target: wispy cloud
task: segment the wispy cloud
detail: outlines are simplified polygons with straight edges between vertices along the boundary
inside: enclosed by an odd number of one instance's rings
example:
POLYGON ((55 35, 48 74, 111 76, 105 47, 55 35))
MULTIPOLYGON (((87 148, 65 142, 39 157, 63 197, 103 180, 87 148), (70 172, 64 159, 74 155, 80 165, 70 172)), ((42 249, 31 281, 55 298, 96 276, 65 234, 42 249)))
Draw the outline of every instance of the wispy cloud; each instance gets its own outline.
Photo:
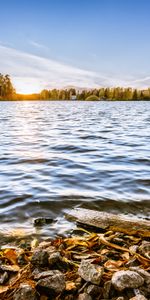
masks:
POLYGON ((44 49, 48 49, 48 47, 40 43, 33 40, 29 40, 28 43, 36 48, 44 49))
POLYGON ((5 73, 9 73, 13 78, 14 84, 18 92, 37 92, 45 88, 61 88, 69 85, 88 88, 92 87, 107 86, 123 86, 144 87, 150 85, 150 77, 139 79, 126 80, 122 78, 121 79, 113 78, 115 77, 103 76, 98 73, 85 70, 68 65, 49 59, 17 50, 12 48, 0 45, 0 72, 5 73))

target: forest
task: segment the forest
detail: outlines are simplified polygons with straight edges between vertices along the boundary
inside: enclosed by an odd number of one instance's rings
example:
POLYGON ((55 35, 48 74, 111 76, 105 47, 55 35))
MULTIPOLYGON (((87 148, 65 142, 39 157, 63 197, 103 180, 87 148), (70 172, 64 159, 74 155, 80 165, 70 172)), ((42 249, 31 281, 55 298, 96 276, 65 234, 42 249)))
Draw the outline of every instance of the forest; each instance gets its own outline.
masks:
POLYGON ((45 89, 38 93, 31 94, 27 95, 23 94, 18 94, 13 86, 11 79, 9 75, 2 75, 0 72, 0 100, 84 100, 88 101, 111 100, 113 101, 118 100, 126 101, 135 100, 150 100, 150 88, 140 90, 129 87, 128 88, 118 87, 103 87, 91 89, 72 88, 56 89, 45 89))

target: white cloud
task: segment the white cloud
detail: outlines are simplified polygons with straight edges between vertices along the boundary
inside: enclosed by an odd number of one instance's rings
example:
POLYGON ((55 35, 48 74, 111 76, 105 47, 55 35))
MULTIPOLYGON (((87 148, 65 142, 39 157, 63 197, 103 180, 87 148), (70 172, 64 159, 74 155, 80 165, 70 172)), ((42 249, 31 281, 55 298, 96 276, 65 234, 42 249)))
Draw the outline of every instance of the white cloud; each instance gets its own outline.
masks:
POLYGON ((37 48, 46 49, 47 49, 49 48, 44 45, 33 40, 29 40, 28 43, 33 46, 37 48))
POLYGON ((123 78, 121 79, 117 79, 113 77, 102 76, 98 73, 85 70, 61 63, 56 61, 20 51, 12 48, 0 45, 0 73, 7 73, 11 75, 13 79, 14 84, 18 92, 27 93, 38 92, 42 89, 47 88, 61 88, 69 85, 73 86, 89 88, 93 87, 106 86, 129 86, 145 88, 145 87, 150 85, 150 77, 139 79, 133 79, 127 80, 123 78))

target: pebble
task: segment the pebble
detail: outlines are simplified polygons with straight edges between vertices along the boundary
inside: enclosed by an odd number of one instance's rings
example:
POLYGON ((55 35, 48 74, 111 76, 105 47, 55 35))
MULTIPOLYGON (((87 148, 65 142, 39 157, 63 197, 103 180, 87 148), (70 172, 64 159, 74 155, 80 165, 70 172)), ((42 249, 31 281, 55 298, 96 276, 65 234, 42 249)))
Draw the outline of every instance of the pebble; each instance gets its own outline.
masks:
POLYGON ((85 281, 90 282, 94 284, 98 285, 100 284, 104 269, 104 268, 98 265, 94 264, 93 265, 91 260, 82 260, 78 270, 78 273, 85 281))
POLYGON ((143 269, 142 269, 138 267, 130 267, 130 270, 137 272, 140 276, 142 276, 144 280, 147 285, 150 285, 150 273, 149 273, 143 269))
POLYGON ((78 300, 92 300, 92 297, 86 293, 82 293, 81 295, 80 293, 77 299, 78 300))
POLYGON ((101 293, 102 295, 102 288, 96 285, 92 285, 92 284, 88 286, 86 290, 86 293, 91 296, 94 297, 98 295, 100 296, 101 293))
POLYGON ((62 262, 62 258, 59 252, 53 252, 55 253, 51 253, 48 258, 49 266, 53 266, 55 264, 60 262, 61 260, 62 262))
MULTIPOLYGON (((61 293, 65 290, 65 279, 64 274, 57 270, 51 270, 53 271, 48 271, 49 273, 47 274, 49 275, 44 278, 41 278, 37 283, 37 289, 42 291, 46 293, 47 294, 57 295, 61 293)), ((47 272, 43 272, 43 274, 44 276, 44 273, 48 273, 47 272)))
POLYGON ((13 297, 13 300, 38 300, 38 298, 36 290, 29 285, 27 284, 21 284, 19 288, 15 293, 13 297))
POLYGON ((34 252, 32 256, 31 261, 32 265, 35 265, 36 267, 40 266, 43 267, 48 265, 48 253, 44 250, 38 250, 34 252))
POLYGON ((125 289, 126 288, 137 288, 143 285, 144 284, 144 280, 137 272, 131 271, 126 270, 128 271, 121 270, 123 271, 118 271, 113 274, 112 279, 111 281, 113 286, 114 286, 116 290, 121 291, 125 289))

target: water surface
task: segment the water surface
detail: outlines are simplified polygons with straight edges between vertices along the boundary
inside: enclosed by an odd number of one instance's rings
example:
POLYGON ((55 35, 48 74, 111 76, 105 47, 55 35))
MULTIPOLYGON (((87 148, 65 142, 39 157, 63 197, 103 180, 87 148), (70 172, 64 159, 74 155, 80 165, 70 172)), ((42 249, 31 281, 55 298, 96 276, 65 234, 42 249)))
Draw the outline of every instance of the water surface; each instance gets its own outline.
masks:
POLYGON ((149 218, 150 208, 150 113, 150 102, 115 102, 37 101, 9 102, 0 102, 0 209, 1 231, 5 232, 21 226, 30 232, 34 232, 33 219, 41 217, 47 217, 57 221, 42 228, 42 234, 61 234, 72 227, 64 220, 63 216, 65 209, 79 206, 83 207, 133 215, 149 218))

